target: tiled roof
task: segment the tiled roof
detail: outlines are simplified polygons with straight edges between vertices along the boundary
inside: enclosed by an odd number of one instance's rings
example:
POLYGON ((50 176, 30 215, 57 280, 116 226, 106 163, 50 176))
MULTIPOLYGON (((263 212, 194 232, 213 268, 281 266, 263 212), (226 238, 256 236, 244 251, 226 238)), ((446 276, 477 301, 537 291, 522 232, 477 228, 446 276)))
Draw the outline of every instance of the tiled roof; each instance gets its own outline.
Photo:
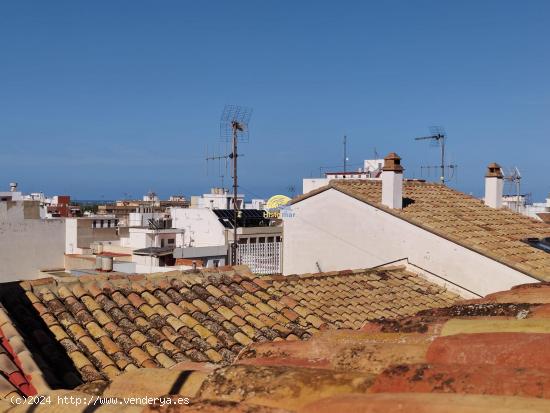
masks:
POLYGON ((191 273, 173 272, 150 275, 122 276, 118 274, 43 279, 22 282, 25 298, 46 327, 48 334, 59 342, 85 382, 113 379, 122 372, 139 368, 170 367, 186 361, 229 364, 246 345, 256 342, 305 339, 325 328, 359 328, 368 320, 412 315, 421 309, 447 306, 459 297, 399 267, 391 269, 361 270, 285 277, 279 276, 256 277, 244 266, 191 273))
POLYGON ((14 326, 12 322, 4 308, 0 305, 0 398, 9 398, 12 396, 31 396, 37 394, 38 390, 43 391, 49 390, 49 386, 45 382, 39 368, 30 352, 26 346, 22 337, 14 326))
MULTIPOLYGON (((216 413, 241 412, 272 413, 290 412, 307 413, 358 412, 475 413, 550 412, 550 354, 545 350, 550 344, 550 284, 529 284, 474 300, 458 302, 448 307, 421 311, 415 315, 396 320, 379 320, 368 323, 359 330, 326 330, 315 333, 309 340, 273 341, 249 344, 231 365, 180 364, 169 369, 136 369, 117 376, 109 383, 84 385, 72 391, 54 391, 46 394, 88 397, 92 394, 122 400, 129 397, 166 397, 173 401, 183 397, 189 398, 190 406, 159 404, 147 406, 143 412, 167 413, 186 412, 216 413)), ((118 411, 141 411, 137 406, 132 410, 127 406, 117 405, 118 411)), ((55 405, 40 407, 44 412, 57 411, 55 405)), ((82 412, 91 410, 89 406, 81 406, 70 411, 82 412)))
MULTIPOLYGON (((241 401, 255 401, 264 397, 263 404, 311 412, 351 411, 355 410, 375 412, 395 409, 398 404, 404 406, 402 411, 442 412, 520 411, 550 411, 550 354, 544 350, 550 343, 550 286, 543 284, 530 284, 475 300, 460 302, 450 307, 421 311, 414 316, 396 320, 375 321, 366 325, 359 331, 342 330, 320 332, 305 342, 261 343, 251 345, 241 353, 235 364, 244 364, 251 370, 293 368, 296 372, 307 368, 317 371, 332 371, 332 378, 343 372, 363 373, 359 377, 370 377, 367 388, 338 391, 333 386, 332 391, 341 393, 305 407, 311 401, 303 392, 291 400, 277 402, 264 392, 260 394, 254 388, 234 387, 233 393, 248 392, 249 396, 240 397, 241 401)), ((230 394, 218 398, 230 399, 230 394)), ((344 378, 339 384, 347 386, 344 378)))
POLYGON ((440 184, 417 181, 403 181, 403 210, 388 209, 381 204, 381 182, 372 180, 333 180, 329 185, 310 192, 294 199, 295 203, 331 188, 377 207, 408 221, 427 230, 473 250, 538 279, 550 281, 550 254, 527 244, 521 240, 531 237, 541 238, 550 237, 550 225, 524 216, 507 209, 496 209, 485 206, 480 200, 440 184))
MULTIPOLYGON (((285 302, 291 307, 297 304, 309 310, 318 317, 337 328, 359 329, 367 320, 386 318, 392 319, 414 314, 422 309, 448 306, 457 300, 458 296, 400 267, 375 271, 359 270, 300 275, 263 277, 262 280, 273 284, 272 292, 283 293, 285 302), (288 297, 292 297, 297 303, 292 302, 288 297)), ((311 323, 316 325, 316 320, 310 318, 311 323)))

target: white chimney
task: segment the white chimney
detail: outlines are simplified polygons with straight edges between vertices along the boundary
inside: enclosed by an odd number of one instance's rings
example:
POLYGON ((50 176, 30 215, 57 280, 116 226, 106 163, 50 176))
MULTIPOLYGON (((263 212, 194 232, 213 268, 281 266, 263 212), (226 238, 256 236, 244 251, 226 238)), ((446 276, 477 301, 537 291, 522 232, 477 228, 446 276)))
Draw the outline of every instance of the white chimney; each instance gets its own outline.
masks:
POLYGON ((16 182, 12 182, 9 184, 10 188, 10 192, 16 192, 17 190, 17 188, 18 184, 16 182))
POLYGON ((503 204, 503 189, 504 183, 502 171, 500 166, 496 163, 491 163, 488 167, 487 173, 485 176, 485 196, 484 201, 487 206, 494 208, 501 208, 503 204))
POLYGON ((381 175, 382 183, 382 204, 393 209, 402 209, 403 203, 403 199, 402 195, 403 191, 403 168, 400 163, 402 159, 395 153, 393 152, 384 158, 384 164, 381 175))

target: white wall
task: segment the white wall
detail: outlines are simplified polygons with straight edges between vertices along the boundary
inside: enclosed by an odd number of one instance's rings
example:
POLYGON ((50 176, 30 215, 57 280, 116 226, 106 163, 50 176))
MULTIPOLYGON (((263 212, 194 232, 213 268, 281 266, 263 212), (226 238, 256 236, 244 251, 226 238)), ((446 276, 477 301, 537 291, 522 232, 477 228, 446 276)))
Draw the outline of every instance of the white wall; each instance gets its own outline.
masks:
POLYGON ((66 218, 65 221, 65 227, 66 231, 65 240, 65 252, 68 254, 82 254, 82 249, 78 247, 78 224, 76 218, 66 218))
POLYGON ((24 279, 32 279, 44 277, 39 271, 64 268, 65 234, 65 224, 63 219, 51 219, 47 220, 37 219, 23 219, 23 202, 0 202, 0 282, 5 282, 24 279))
POLYGON ((328 185, 330 179, 326 178, 304 178, 303 181, 303 194, 305 194, 311 191, 324 186, 328 185))
POLYGON ((140 249, 150 247, 161 247, 162 242, 160 241, 164 240, 164 246, 168 246, 171 245, 175 247, 179 247, 183 246, 184 233, 180 229, 179 231, 175 229, 171 231, 167 230, 156 230, 158 231, 142 228, 129 228, 129 235, 128 239, 124 238, 124 246, 130 247, 132 249, 140 249), (174 239, 174 244, 168 244, 168 239, 174 239))
POLYGON ((128 227, 135 227, 148 226, 149 219, 157 219, 162 218, 165 214, 158 212, 133 212, 129 213, 128 222, 128 227))
POLYGON ((332 189, 292 205, 293 217, 284 219, 283 273, 287 275, 297 273, 318 272, 317 261, 322 271, 364 268, 380 265, 396 260, 407 258, 413 264, 477 294, 482 295, 510 288, 515 285, 537 281, 527 275, 413 225, 392 215, 332 189))
POLYGON ((180 228, 185 230, 184 241, 184 246, 188 246, 199 247, 208 246, 225 245, 225 229, 216 216, 210 209, 204 208, 171 208, 172 224, 174 228, 180 228))

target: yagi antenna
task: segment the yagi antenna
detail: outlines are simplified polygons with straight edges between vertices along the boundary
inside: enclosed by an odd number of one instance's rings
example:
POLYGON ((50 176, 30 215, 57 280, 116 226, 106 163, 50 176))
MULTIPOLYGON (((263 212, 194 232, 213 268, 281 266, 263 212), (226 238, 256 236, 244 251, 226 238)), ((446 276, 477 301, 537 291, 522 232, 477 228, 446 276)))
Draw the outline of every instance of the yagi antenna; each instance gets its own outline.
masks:
POLYGON ((454 171, 458 166, 454 164, 450 165, 446 165, 445 160, 445 145, 447 137, 443 127, 439 126, 430 127, 430 135, 428 136, 418 137, 414 139, 418 141, 423 140, 430 140, 433 146, 437 146, 440 147, 441 155, 440 165, 434 166, 421 167, 421 169, 427 168, 429 173, 430 169, 435 168, 439 169, 440 173, 439 179, 442 184, 445 184, 446 181, 445 172, 448 167, 452 172, 454 177, 454 171))
POLYGON ((504 176, 504 180, 512 185, 515 190, 515 195, 516 199, 515 204, 515 208, 516 212, 520 213, 521 186, 521 181, 522 177, 520 171, 516 166, 510 169, 508 174, 504 176))
MULTIPOLYGON (((206 155, 205 159, 207 162, 207 168, 206 172, 208 177, 210 170, 208 166, 209 161, 218 161, 218 174, 220 181, 221 188, 225 188, 225 178, 228 174, 228 161, 230 158, 230 154, 225 154, 221 155, 217 154, 210 154, 207 143, 206 150, 206 155)), ((226 144, 225 152, 227 152, 227 146, 226 144)), ((220 146, 220 153, 222 148, 220 146)), ((241 154, 240 156, 245 156, 241 154)))

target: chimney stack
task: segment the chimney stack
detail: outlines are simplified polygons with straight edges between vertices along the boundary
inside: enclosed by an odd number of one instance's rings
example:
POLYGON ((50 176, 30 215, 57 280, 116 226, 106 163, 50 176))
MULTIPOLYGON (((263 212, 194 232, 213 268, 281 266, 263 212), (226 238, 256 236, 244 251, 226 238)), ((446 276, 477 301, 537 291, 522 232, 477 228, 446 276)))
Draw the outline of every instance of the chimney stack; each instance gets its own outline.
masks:
POLYGON ((16 192, 17 190, 17 188, 18 184, 16 182, 12 182, 9 184, 10 188, 10 192, 16 192))
POLYGON ((494 208, 501 208, 503 199, 503 190, 504 182, 501 167, 499 164, 492 162, 494 163, 489 164, 488 167, 487 173, 485 176, 485 196, 484 201, 487 206, 494 208))
POLYGON ((403 171, 404 169, 401 165, 401 158, 396 153, 392 152, 384 158, 384 164, 381 175, 382 183, 382 204, 393 209, 402 209, 403 203, 402 193, 403 187, 403 171))

